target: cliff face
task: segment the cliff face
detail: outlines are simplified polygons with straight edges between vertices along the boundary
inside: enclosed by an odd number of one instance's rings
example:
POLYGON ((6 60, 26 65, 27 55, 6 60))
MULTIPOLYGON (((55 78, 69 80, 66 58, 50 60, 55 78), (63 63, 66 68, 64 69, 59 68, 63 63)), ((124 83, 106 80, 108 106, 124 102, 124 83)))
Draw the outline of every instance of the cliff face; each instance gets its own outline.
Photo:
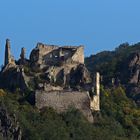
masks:
POLYGON ((10 64, 9 64, 1 71, 0 76, 0 86, 1 88, 10 89, 8 90, 13 91, 17 89, 18 88, 24 90, 26 90, 28 86, 28 77, 25 75, 24 70, 22 67, 18 66, 10 66, 10 64))
POLYGON ((132 54, 130 58, 131 58, 128 66, 129 79, 128 90, 127 88, 130 97, 132 97, 136 102, 136 103, 140 105, 140 53, 136 53, 132 54))
POLYGON ((16 119, 16 118, 15 114, 8 114, 8 113, 5 107, 1 106, 0 107, 0 138, 4 140, 21 140, 22 134, 21 129, 19 123, 16 119))
POLYGON ((129 73, 130 77, 130 82, 128 83, 139 85, 140 77, 140 53, 136 53, 132 54, 132 55, 128 66, 130 74, 129 73))

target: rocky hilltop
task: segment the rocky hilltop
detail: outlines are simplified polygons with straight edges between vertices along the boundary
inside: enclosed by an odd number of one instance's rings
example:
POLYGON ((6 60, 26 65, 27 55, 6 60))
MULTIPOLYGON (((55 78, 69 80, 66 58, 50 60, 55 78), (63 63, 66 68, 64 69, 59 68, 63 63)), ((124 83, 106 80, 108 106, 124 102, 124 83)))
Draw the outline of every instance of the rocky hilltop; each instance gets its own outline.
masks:
MULTIPOLYGON (((91 111, 91 109, 98 111, 100 110, 99 103, 99 93, 94 90, 96 85, 96 81, 97 81, 99 85, 99 74, 97 74, 97 80, 93 80, 88 70, 85 66, 84 61, 84 46, 65 46, 61 47, 53 45, 46 45, 39 42, 37 45, 31 52, 29 59, 25 58, 26 54, 25 48, 21 49, 20 60, 14 60, 14 58, 11 54, 10 49, 10 41, 11 40, 7 39, 5 49, 5 62, 1 72, 0 73, 0 87, 12 91, 20 90, 21 93, 30 92, 29 100, 31 104, 35 105, 39 109, 46 107, 50 107, 54 108, 57 112, 61 112, 66 111, 69 107, 73 107, 77 109, 81 110, 86 118, 91 122, 93 122, 93 117, 91 111)), ((99 87, 95 89, 99 91, 99 87)))
POLYGON ((84 59, 84 46, 62 46, 48 45, 40 43, 32 50, 29 59, 26 56, 26 52, 25 47, 21 49, 20 59, 15 60, 10 51, 10 41, 6 39, 5 54, 5 61, 0 73, 0 139, 29 140, 42 140, 47 139, 52 140, 56 139, 67 140, 75 140, 79 139, 86 140, 91 140, 95 139, 99 140, 114 139, 119 139, 128 140, 133 139, 140 140, 140 80, 140 43, 134 45, 130 45, 127 43, 121 45, 113 51, 105 51, 89 57, 84 59))

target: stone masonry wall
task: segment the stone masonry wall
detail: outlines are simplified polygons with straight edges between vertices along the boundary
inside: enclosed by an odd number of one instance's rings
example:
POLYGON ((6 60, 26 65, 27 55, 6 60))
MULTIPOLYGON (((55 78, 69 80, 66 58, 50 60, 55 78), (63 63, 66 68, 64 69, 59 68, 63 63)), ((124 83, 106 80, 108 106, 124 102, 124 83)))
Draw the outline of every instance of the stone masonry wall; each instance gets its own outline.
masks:
POLYGON ((96 111, 100 111, 100 75, 97 71, 96 76, 96 95, 93 96, 93 99, 91 99, 91 105, 90 105, 92 110, 96 111))
POLYGON ((52 45, 47 45, 39 43, 38 42, 37 48, 39 49, 40 53, 42 56, 47 54, 51 52, 56 49, 58 49, 58 46, 52 45))
POLYGON ((76 53, 72 56, 72 60, 75 62, 81 63, 84 64, 84 47, 82 46, 78 47, 77 48, 76 53))
POLYGON ((36 91, 36 106, 40 109, 44 107, 51 107, 59 113, 66 111, 69 107, 73 107, 81 111, 85 117, 86 117, 88 121, 93 122, 93 117, 90 108, 90 99, 87 92, 69 91, 53 91, 49 92, 41 91, 36 91))
POLYGON ((54 45, 47 45, 40 43, 38 43, 36 48, 32 50, 30 57, 31 63, 36 64, 42 65, 45 64, 54 64, 55 66, 55 63, 60 62, 61 64, 63 58, 60 58, 61 50, 68 49, 67 50, 67 51, 65 50, 64 59, 66 59, 67 63, 71 63, 75 62, 78 63, 82 63, 83 65, 84 61, 84 47, 82 46, 67 46, 61 47, 54 45))

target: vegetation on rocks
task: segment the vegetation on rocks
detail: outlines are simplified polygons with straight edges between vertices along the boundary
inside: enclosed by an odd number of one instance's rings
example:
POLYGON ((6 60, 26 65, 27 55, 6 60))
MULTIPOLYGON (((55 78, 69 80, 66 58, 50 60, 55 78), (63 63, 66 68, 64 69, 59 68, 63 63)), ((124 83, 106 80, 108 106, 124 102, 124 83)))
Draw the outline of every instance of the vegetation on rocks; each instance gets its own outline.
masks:
MULTIPOLYGON (((139 105, 133 97, 132 99, 128 90, 129 82, 129 72, 127 67, 131 53, 140 52, 140 43, 131 46, 127 43, 126 43, 119 46, 116 50, 111 52, 107 51, 91 56, 85 59, 87 68, 89 69, 93 78, 97 70, 103 75, 103 80, 101 83, 101 112, 93 112, 94 120, 94 124, 89 123, 83 115, 77 110, 71 108, 64 113, 58 114, 51 108, 44 108, 39 110, 34 106, 30 104, 26 99, 30 93, 20 93, 17 89, 17 93, 11 93, 0 88, 0 104, 8 113, 10 117, 13 114, 15 114, 20 125, 22 133, 22 140, 85 140, 140 140, 140 110, 139 105), (112 83, 112 78, 116 78, 118 83, 112 83)), ((30 74, 30 69, 26 68, 25 72, 30 74)), ((35 88, 36 85, 32 85, 32 82, 30 87, 35 88)), ((36 78, 36 82, 41 80, 38 78, 36 78)), ((132 84, 130 88, 135 88, 132 84)), ((0 131, 0 139, 2 135, 0 131)), ((0 114, 0 120, 2 119, 0 114)), ((138 84, 134 86, 139 86, 138 84)))

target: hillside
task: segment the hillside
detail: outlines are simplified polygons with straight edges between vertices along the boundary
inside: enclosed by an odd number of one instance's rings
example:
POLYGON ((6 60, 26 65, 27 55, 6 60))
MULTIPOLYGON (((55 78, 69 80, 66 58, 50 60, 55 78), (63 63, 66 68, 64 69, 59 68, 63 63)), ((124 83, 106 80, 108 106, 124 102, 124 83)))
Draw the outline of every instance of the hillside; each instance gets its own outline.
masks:
POLYGON ((94 76, 96 71, 99 71, 102 76, 102 83, 105 87, 109 87, 113 85, 119 85, 119 84, 124 86, 127 92, 127 96, 133 98, 139 105, 140 95, 140 88, 139 90, 140 84, 140 43, 138 43, 134 45, 130 45, 127 43, 123 43, 125 44, 122 44, 117 48, 113 51, 105 51, 89 57, 85 59, 87 68, 88 68, 90 72, 91 72, 94 76))
MULTIPOLYGON (((0 118, 1 122, 0 129, 0 139, 6 138, 9 140, 13 139, 16 140, 73 140, 140 140, 140 126, 139 89, 139 69, 140 61, 139 56, 140 44, 130 45, 126 43, 121 45, 114 51, 105 51, 89 57, 85 58, 86 67, 81 65, 77 67, 74 74, 72 72, 72 86, 73 90, 78 90, 82 92, 87 81, 90 81, 89 74, 86 68, 87 67, 91 74, 93 80, 97 71, 99 71, 102 76, 101 78, 101 82, 100 111, 91 111, 94 119, 94 123, 89 122, 82 112, 77 108, 70 107, 64 112, 58 113, 52 108, 48 107, 44 107, 39 109, 35 106, 34 93, 33 91, 41 87, 40 82, 44 81, 44 76, 38 68, 38 65, 32 63, 34 68, 31 70, 28 64, 29 60, 25 61, 27 62, 25 69, 26 78, 23 74, 22 76, 28 81, 28 77, 32 80, 28 86, 28 90, 20 90, 20 88, 24 88, 26 83, 19 84, 15 79, 18 70, 13 69, 9 69, 2 76, 10 78, 9 70, 13 72, 13 79, 16 84, 11 86, 12 83, 8 83, 10 80, 4 81, 4 82, 0 79, 1 86, 5 82, 10 85, 10 88, 8 89, 9 86, 5 87, 1 87, 0 94, 0 118), (85 72, 87 80, 82 83, 77 83, 81 81, 81 74, 85 72), (40 73, 40 77, 36 77, 39 75, 40 73)), ((63 76, 61 74, 58 80, 60 80, 58 85, 63 85, 62 80, 63 76)), ((86 97, 85 107, 89 106, 89 101, 86 97)), ((54 88, 54 82, 52 86, 48 86, 46 92, 52 88, 54 88)), ((21 63, 19 61, 15 63, 21 63)), ((63 65, 58 64, 62 67, 63 65)), ((80 100, 80 102, 84 102, 80 100)))

